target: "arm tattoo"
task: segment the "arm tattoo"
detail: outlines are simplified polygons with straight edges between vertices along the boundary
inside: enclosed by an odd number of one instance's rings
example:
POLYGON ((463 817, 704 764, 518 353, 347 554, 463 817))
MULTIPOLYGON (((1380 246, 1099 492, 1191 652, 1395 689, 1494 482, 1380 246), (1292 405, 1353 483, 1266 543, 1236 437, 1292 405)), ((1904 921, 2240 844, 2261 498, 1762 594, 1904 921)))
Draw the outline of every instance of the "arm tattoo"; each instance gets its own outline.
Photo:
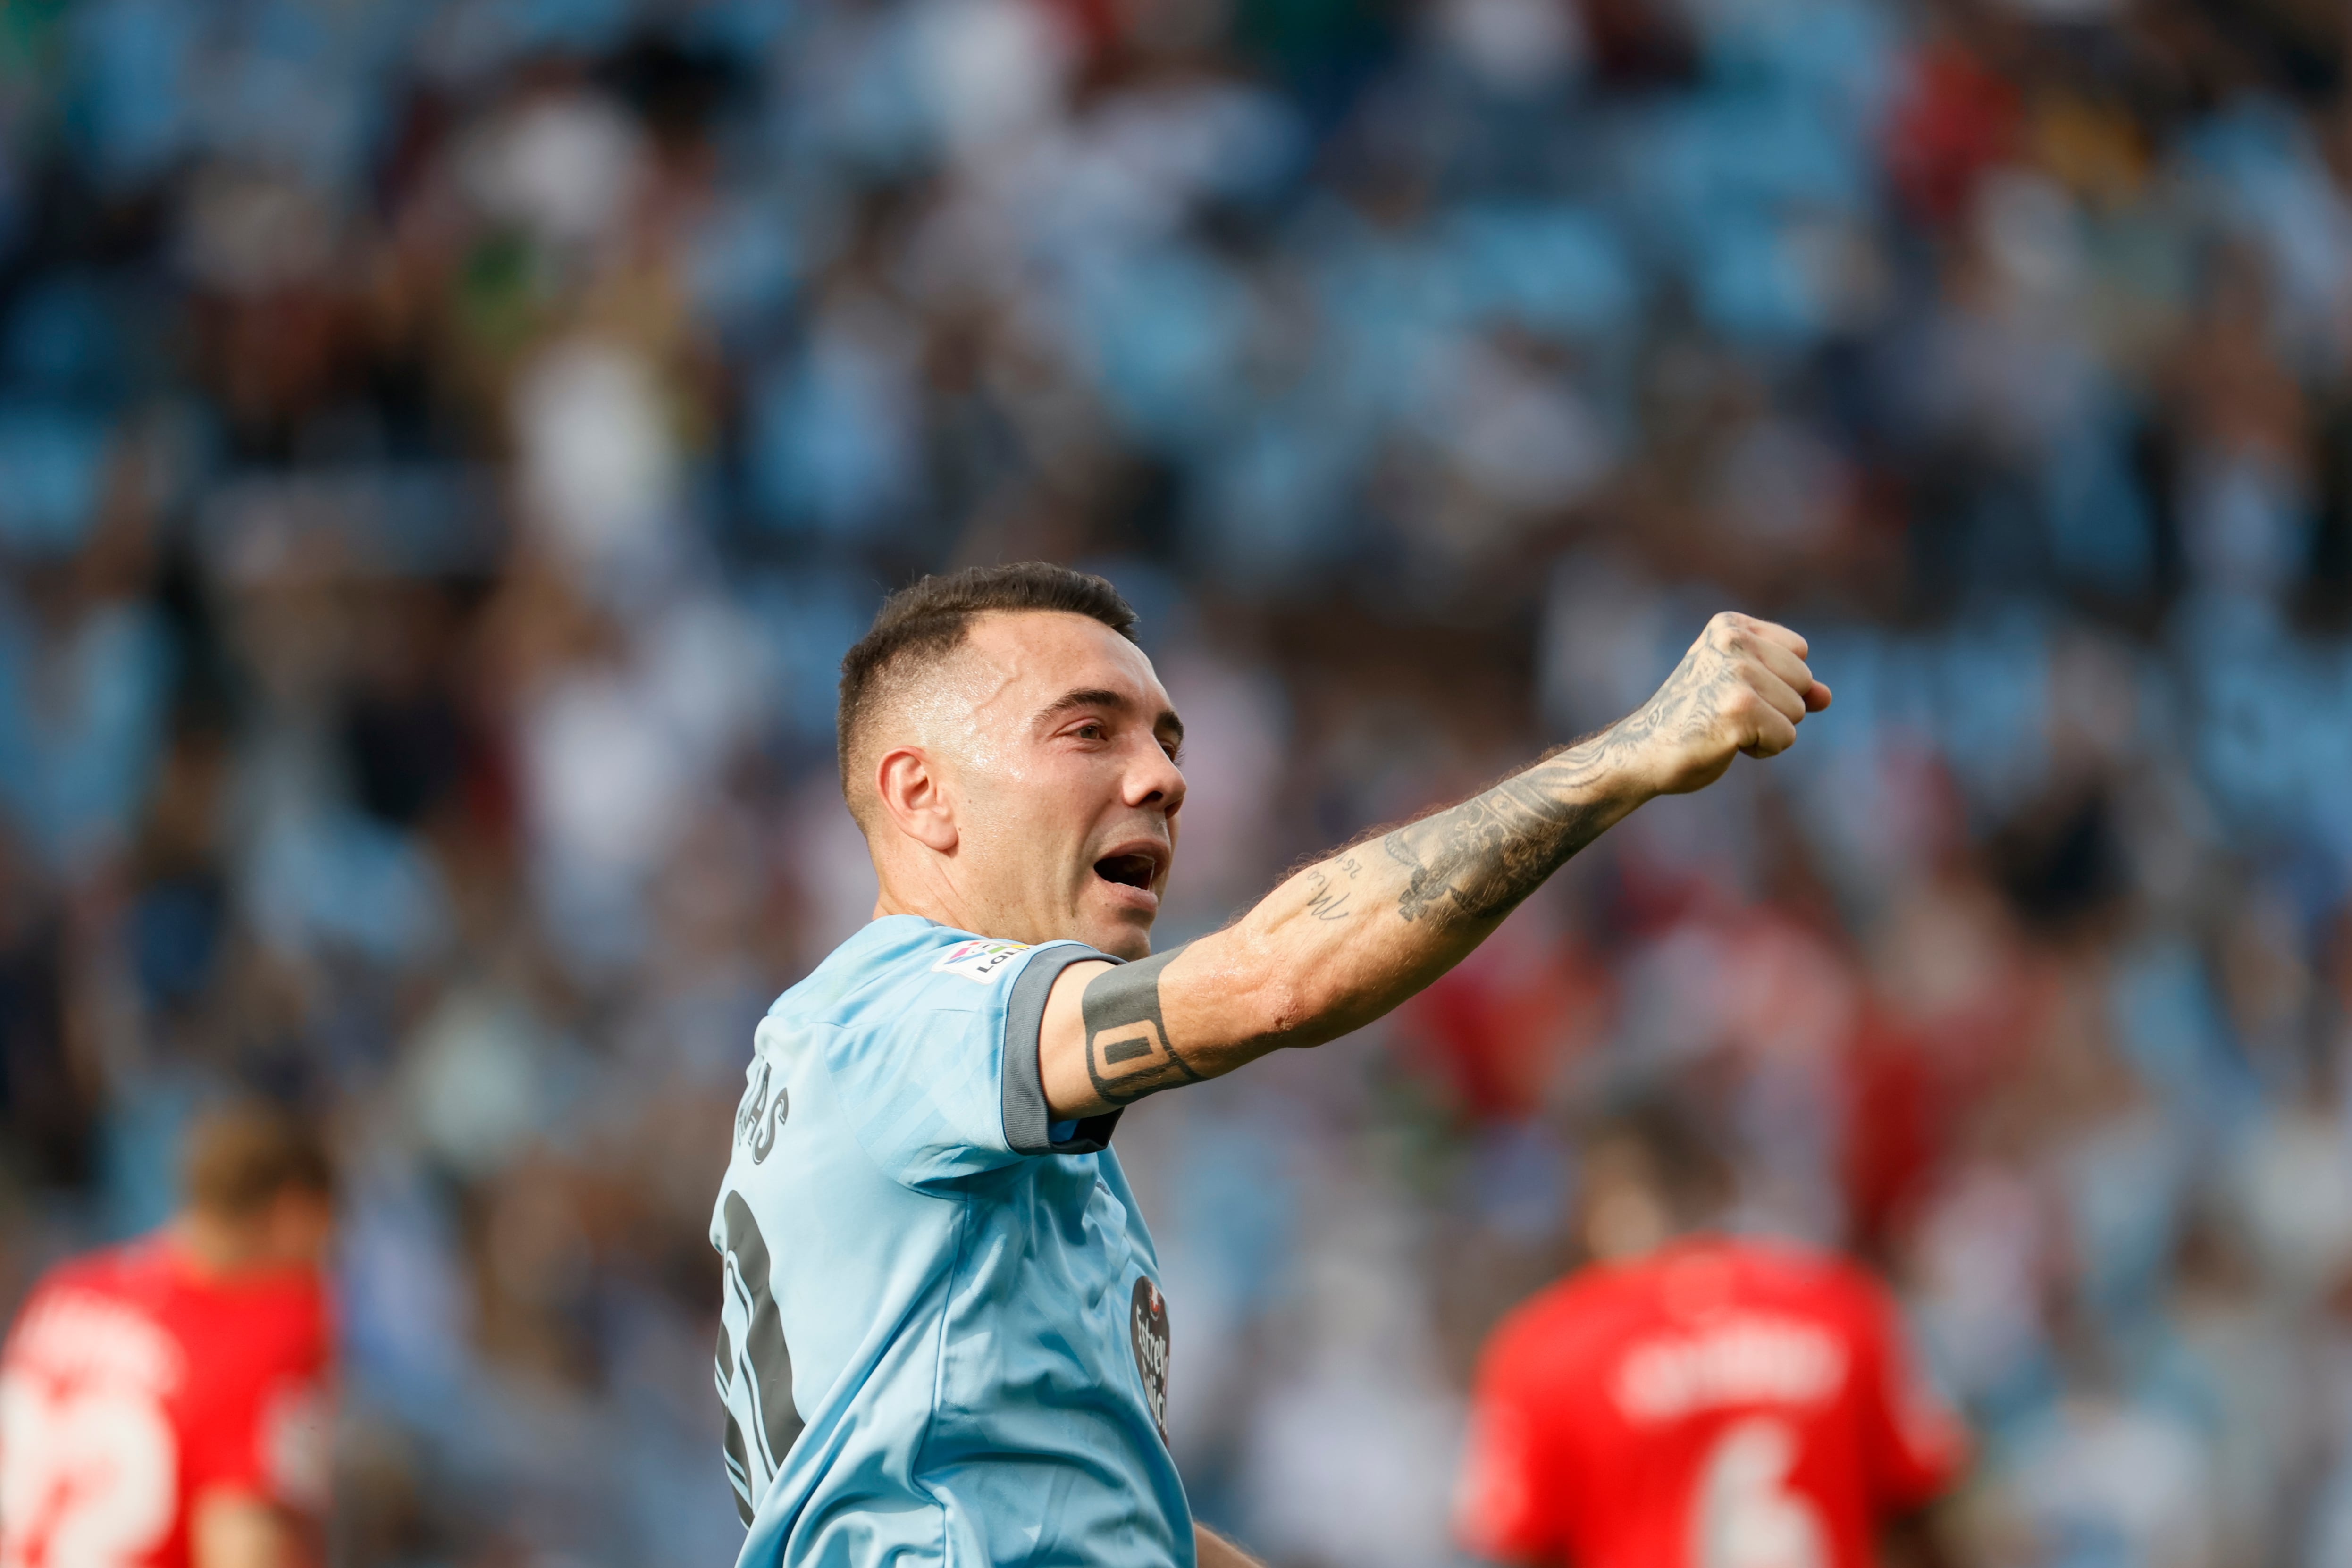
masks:
POLYGON ((1411 873, 1398 899, 1398 913, 1407 923, 1427 918, 1443 927, 1460 921, 1477 922, 1507 914, 1604 829, 1609 819, 1598 802, 1573 798, 1598 775, 1625 740, 1616 729, 1590 737, 1472 799, 1389 832, 1381 841, 1390 856, 1411 873))
POLYGON ((1715 725, 1726 688, 1738 678, 1733 666, 1718 656, 1712 627, 1707 637, 1691 649, 1651 701, 1616 726, 1561 748, 1534 767, 1469 800, 1389 832, 1381 841, 1389 854, 1411 873, 1397 907, 1408 923, 1427 917, 1443 925, 1460 921, 1478 922, 1506 914, 1605 828, 1609 813, 1587 795, 1591 785, 1616 760, 1664 737, 1680 743, 1695 740, 1715 725))
POLYGON ((1087 1040, 1087 1065, 1096 1091, 1108 1103, 1122 1106, 1160 1090, 1202 1081, 1168 1041, 1160 999, 1160 976, 1181 947, 1107 970, 1089 980, 1080 998, 1087 1040))
POLYGON ((1349 904, 1349 893, 1344 889, 1334 891, 1328 877, 1319 869, 1307 873, 1311 892, 1307 913, 1316 919, 1328 922, 1342 920, 1353 913, 1349 904))
POLYGON ((1705 734, 1717 717, 1724 688, 1737 678, 1731 667, 1720 660, 1700 661, 1701 646, 1714 653, 1712 627, 1706 641, 1689 651, 1648 703, 1612 728, 1578 742, 1563 751, 1578 750, 1589 744, 1602 746, 1612 751, 1631 748, 1663 735, 1685 742, 1705 734))
POLYGON ((1603 813, 1591 802, 1559 800, 1541 768, 1506 782, 1454 808, 1390 832, 1382 841, 1389 854, 1411 873, 1398 901, 1398 913, 1407 923, 1428 917, 1441 925, 1485 920, 1508 912, 1602 830, 1603 813))

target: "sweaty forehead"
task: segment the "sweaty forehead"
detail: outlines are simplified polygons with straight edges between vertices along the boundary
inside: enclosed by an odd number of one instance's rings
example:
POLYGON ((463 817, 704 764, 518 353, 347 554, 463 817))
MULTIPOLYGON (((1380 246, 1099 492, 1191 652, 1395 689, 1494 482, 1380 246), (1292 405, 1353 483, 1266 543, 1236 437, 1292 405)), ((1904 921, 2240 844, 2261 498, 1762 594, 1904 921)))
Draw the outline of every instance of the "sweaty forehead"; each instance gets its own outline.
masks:
POLYGON ((961 666, 957 682, 966 697, 995 721, 1018 722, 1077 689, 1108 690, 1132 698, 1139 706, 1165 706, 1166 696, 1146 654, 1133 643, 1089 616, 1057 612, 989 612, 975 620, 955 663, 961 666))

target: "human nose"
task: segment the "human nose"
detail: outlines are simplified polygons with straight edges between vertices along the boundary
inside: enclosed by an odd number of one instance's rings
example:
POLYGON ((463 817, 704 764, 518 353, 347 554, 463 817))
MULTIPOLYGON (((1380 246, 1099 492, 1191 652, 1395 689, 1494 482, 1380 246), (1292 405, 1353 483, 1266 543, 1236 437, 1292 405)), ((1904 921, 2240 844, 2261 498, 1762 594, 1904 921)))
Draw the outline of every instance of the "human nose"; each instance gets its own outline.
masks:
POLYGON ((1165 815, 1173 815, 1182 802, 1187 787, 1183 775, 1174 761, 1155 740, 1142 748, 1128 777, 1127 804, 1139 809, 1158 804, 1165 815))

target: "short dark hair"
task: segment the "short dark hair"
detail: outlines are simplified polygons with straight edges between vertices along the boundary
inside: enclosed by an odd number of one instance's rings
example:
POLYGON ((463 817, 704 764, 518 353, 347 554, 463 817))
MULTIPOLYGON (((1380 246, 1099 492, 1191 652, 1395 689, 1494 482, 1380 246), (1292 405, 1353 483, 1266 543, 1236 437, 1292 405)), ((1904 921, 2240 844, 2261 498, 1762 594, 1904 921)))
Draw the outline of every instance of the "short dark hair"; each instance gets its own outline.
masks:
POLYGON ((231 1221, 249 1219, 266 1210, 282 1193, 292 1190, 331 1200, 335 1183, 331 1161, 319 1134, 304 1119, 277 1105, 259 1101, 243 1101, 217 1108, 201 1116, 187 1134, 182 1161, 187 1207, 195 1211, 231 1221))
POLYGON ((888 596, 867 631, 844 657, 841 668, 836 739, 844 794, 856 807, 848 769, 859 729, 890 686, 955 650, 965 640, 974 617, 992 612, 1058 612, 1090 617, 1133 643, 1137 614, 1108 580, 1048 562, 1025 561, 927 576, 888 596))

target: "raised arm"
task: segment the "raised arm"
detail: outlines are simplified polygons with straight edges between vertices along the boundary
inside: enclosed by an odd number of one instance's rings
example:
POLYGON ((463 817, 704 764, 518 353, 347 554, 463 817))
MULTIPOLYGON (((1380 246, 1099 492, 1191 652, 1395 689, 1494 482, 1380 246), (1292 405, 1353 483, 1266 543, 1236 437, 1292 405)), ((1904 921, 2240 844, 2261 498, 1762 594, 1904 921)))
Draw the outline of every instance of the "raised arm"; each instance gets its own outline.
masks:
POLYGON ((1716 616, 1650 702, 1609 729, 1559 750, 1480 794, 1332 855, 1292 875, 1232 926, 1179 948, 1127 965, 1074 964, 1059 977, 1049 998, 1040 1037, 1040 1069, 1048 1105, 1058 1118, 1095 1115, 1159 1091, 1218 1076, 1277 1048, 1316 1045, 1355 1030, 1395 1007, 1462 959, 1541 883, 1586 844, 1654 795, 1694 791, 1719 779, 1738 753, 1768 758, 1790 747, 1803 716, 1829 706, 1829 688, 1811 676, 1803 638, 1773 623, 1727 612, 1716 616))

